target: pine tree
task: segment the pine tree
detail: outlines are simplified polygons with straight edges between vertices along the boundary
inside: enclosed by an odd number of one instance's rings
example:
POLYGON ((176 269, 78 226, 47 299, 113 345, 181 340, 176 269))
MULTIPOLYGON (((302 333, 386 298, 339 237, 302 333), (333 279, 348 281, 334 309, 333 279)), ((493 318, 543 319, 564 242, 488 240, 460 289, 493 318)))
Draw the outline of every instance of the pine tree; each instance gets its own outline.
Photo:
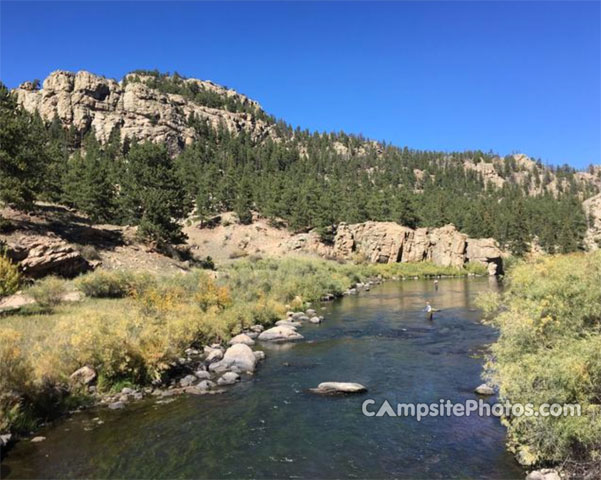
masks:
POLYGON ((30 209, 34 201, 43 188, 48 157, 45 148, 47 136, 42 121, 38 115, 31 115, 18 107, 13 96, 0 81, 0 200, 20 208, 30 209))
POLYGON ((126 166, 120 196, 122 207, 127 221, 138 225, 138 235, 142 238, 155 244, 159 247, 164 247, 167 243, 179 243, 185 238, 178 220, 182 219, 190 210, 181 191, 182 186, 177 177, 173 162, 164 146, 148 143, 139 144, 134 141, 126 157, 126 166))

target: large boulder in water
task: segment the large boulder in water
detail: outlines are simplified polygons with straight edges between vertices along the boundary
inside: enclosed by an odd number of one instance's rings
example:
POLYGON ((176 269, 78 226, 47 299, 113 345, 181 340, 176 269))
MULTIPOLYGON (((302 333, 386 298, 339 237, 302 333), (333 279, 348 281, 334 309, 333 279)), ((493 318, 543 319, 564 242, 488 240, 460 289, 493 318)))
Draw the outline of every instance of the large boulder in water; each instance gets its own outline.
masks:
POLYGON ((358 383, 346 382, 322 382, 315 388, 310 389, 311 392, 319 394, 331 395, 334 394, 343 394, 362 393, 367 391, 366 387, 358 383))
POLYGON ((219 370, 222 368, 229 370, 229 369, 242 371, 253 372, 255 368, 257 360, 252 350, 249 346, 242 344, 236 344, 227 349, 223 358, 219 363, 219 370))
POLYGON ((258 339, 262 341, 283 342, 289 341, 302 340, 304 337, 291 327, 282 325, 271 328, 263 332, 259 335, 258 339))

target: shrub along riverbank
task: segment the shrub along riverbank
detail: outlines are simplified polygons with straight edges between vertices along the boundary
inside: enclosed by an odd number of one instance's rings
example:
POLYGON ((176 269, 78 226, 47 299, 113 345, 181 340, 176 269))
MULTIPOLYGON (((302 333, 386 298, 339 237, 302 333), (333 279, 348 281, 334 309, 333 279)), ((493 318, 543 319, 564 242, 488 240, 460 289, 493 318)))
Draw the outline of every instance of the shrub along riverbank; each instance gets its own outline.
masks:
POLYGON ((517 417, 503 419, 507 426, 509 447, 522 463, 529 465, 562 465, 577 478, 601 478, 601 252, 540 258, 532 262, 519 264, 510 270, 507 279, 507 287, 502 295, 489 294, 480 301, 491 319, 492 324, 500 329, 500 338, 493 346, 488 367, 492 381, 499 385, 499 397, 514 404, 533 404, 537 407, 544 403, 581 404, 582 416, 551 417, 517 417))
POLYGON ((340 295, 354 284, 370 277, 392 278, 427 277, 438 275, 459 276, 475 273, 485 274, 485 267, 472 265, 465 269, 435 266, 429 263, 377 265, 342 264, 322 259, 286 259, 246 260, 235 262, 216 273, 199 270, 166 277, 142 273, 100 270, 80 277, 71 282, 50 278, 38 282, 30 291, 38 303, 13 314, 0 317, 0 432, 29 432, 39 422, 90 400, 86 391, 77 391, 69 382, 69 375, 85 364, 91 366, 98 372, 97 390, 107 392, 129 384, 141 386, 166 378, 186 348, 224 341, 253 324, 271 325, 284 317, 287 310, 300 308, 319 301, 324 294, 340 295), (86 295, 81 302, 62 302, 65 293, 75 287, 86 295))

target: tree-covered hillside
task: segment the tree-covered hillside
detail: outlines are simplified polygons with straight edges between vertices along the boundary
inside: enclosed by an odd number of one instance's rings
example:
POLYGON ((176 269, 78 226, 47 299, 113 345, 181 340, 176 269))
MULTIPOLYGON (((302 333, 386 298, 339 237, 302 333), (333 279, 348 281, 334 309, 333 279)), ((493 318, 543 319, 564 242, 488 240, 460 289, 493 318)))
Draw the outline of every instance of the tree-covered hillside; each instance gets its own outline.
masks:
POLYGON ((501 158, 491 153, 418 151, 375 142, 343 133, 322 134, 294 128, 263 113, 256 104, 241 96, 221 97, 213 91, 199 89, 182 77, 140 72, 126 76, 128 82, 144 81, 147 86, 217 108, 256 115, 272 124, 271 135, 256 140, 244 131, 233 132, 223 126, 217 128, 205 119, 191 114, 186 123, 195 133, 195 140, 175 155, 162 144, 142 143, 125 136, 116 126, 105 143, 98 143, 93 127, 82 132, 56 118, 45 122, 35 113, 24 112, 6 88, 1 87, 1 200, 28 208, 35 199, 66 203, 84 212, 96 221, 137 224, 143 236, 158 243, 181 240, 179 221, 193 213, 202 220, 225 210, 236 210, 242 222, 251 222, 251 209, 268 217, 285 220, 293 230, 317 228, 327 242, 339 222, 355 223, 370 220, 395 221, 411 227, 425 226, 434 227, 452 223, 472 237, 493 237, 518 256, 527 252, 533 239, 547 252, 580 250, 587 223, 581 202, 599 191, 594 181, 585 181, 570 167, 553 168, 514 156, 501 158))

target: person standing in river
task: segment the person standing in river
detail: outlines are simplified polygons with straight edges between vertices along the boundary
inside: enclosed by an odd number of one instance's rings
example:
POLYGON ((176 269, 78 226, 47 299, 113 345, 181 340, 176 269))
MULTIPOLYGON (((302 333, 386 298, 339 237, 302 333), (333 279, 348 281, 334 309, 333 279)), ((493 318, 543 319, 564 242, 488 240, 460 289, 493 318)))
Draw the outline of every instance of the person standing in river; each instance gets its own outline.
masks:
POLYGON ((426 318, 430 321, 434 320, 433 319, 433 313, 434 311, 431 305, 430 306, 430 302, 427 302, 426 306, 424 310, 426 313, 426 318))
POLYGON ((438 288, 439 284, 438 279, 435 279, 434 282, 434 287, 437 292, 438 290, 438 288))

